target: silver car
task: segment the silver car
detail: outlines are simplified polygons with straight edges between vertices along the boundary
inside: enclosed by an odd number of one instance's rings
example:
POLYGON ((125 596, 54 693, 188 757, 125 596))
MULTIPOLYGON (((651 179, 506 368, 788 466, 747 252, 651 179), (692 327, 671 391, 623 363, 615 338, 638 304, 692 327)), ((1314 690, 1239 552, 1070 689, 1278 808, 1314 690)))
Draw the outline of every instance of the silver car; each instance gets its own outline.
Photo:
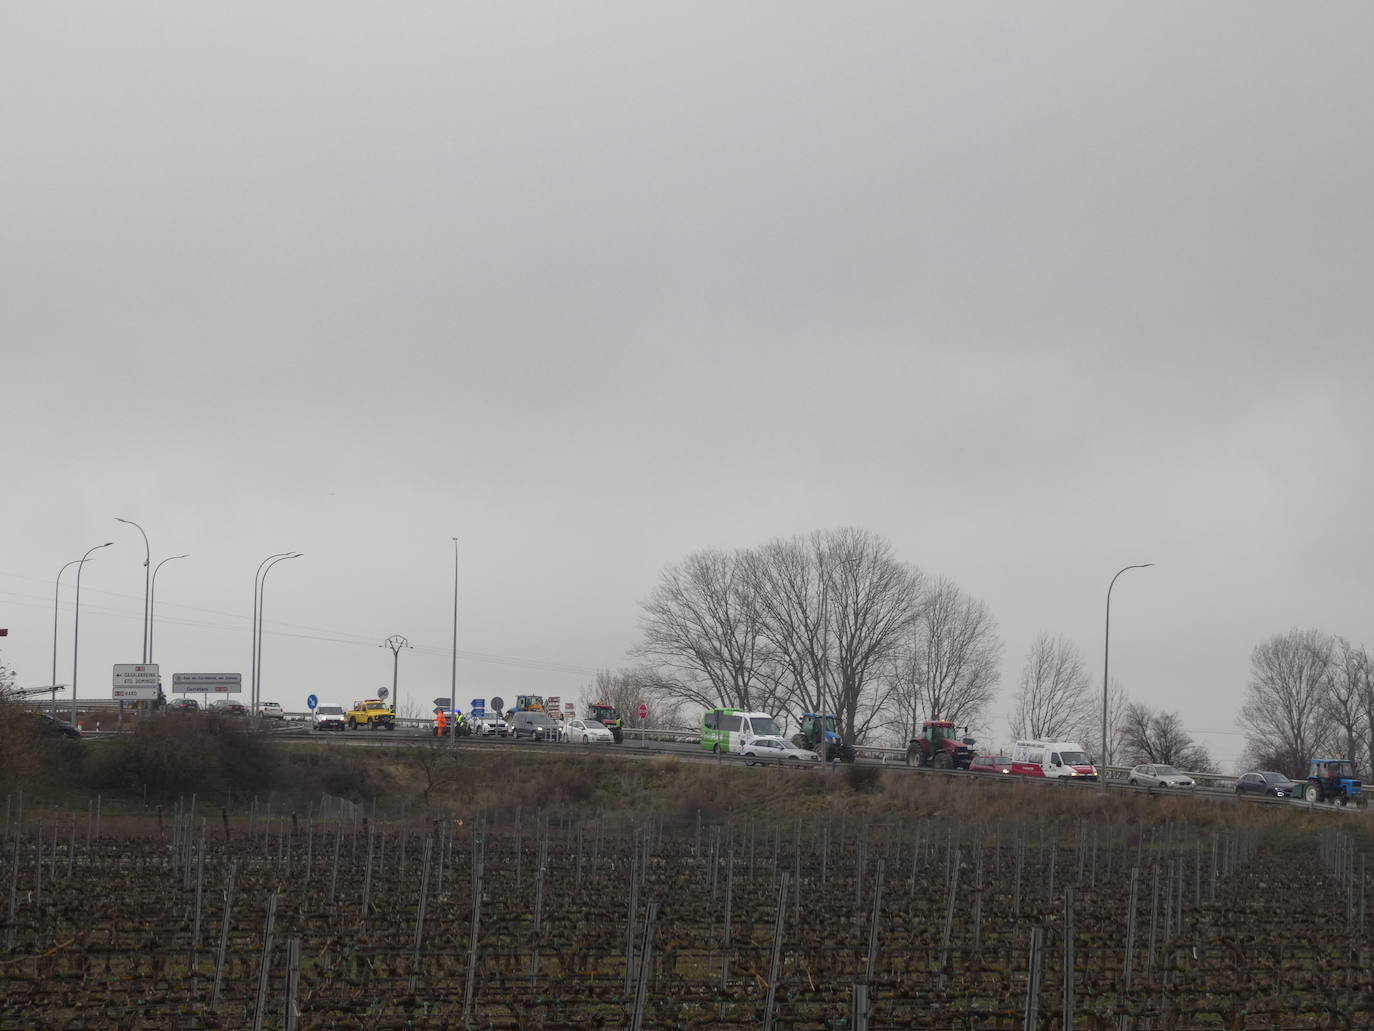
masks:
POLYGON ((1196 786, 1195 780, 1186 774, 1169 765, 1157 764, 1142 764, 1133 768, 1129 775, 1129 784, 1138 786, 1161 787, 1192 788, 1196 786))
POLYGON ((819 754, 811 750, 797 747, 782 737, 772 736, 754 737, 741 751, 748 765, 775 763, 779 765, 786 763, 801 765, 820 761, 819 754))

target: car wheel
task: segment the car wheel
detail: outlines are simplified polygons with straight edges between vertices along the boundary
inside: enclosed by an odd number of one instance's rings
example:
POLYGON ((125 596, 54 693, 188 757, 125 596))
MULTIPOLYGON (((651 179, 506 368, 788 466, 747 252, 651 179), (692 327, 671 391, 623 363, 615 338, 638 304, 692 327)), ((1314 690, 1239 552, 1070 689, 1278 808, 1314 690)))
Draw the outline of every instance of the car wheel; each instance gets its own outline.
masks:
POLYGON ((1130 778, 1129 783, 1132 786, 1139 786, 1139 783, 1136 778, 1130 778))

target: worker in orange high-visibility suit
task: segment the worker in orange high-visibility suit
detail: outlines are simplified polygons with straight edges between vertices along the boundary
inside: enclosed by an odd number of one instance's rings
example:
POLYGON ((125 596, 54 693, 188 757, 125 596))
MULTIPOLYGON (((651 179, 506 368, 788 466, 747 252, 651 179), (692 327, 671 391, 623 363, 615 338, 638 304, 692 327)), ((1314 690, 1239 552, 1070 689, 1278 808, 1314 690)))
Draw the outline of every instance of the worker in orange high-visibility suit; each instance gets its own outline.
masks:
POLYGON ((435 737, 442 737, 446 735, 448 726, 448 720, 446 711, 440 707, 435 714, 435 737))

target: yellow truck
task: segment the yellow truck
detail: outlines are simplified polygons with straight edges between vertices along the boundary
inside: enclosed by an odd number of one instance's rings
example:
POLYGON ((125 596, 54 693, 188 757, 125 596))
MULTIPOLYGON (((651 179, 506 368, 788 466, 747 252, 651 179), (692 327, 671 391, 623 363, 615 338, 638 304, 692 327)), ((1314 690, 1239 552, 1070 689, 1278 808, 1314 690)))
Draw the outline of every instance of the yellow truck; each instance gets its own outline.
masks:
POLYGON ((346 715, 346 725, 348 729, 355 730, 366 726, 373 730, 380 726, 389 731, 395 729, 395 713, 387 703, 379 699, 366 699, 355 703, 346 715))

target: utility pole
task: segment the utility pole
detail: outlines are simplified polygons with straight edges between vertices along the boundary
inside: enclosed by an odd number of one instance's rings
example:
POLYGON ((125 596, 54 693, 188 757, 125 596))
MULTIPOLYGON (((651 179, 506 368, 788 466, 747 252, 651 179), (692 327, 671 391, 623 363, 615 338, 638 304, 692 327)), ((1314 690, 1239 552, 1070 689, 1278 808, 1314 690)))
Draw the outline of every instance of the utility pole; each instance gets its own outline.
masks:
POLYGON ((400 717, 400 708, 398 690, 398 672, 399 650, 412 647, 403 635, 390 635, 379 647, 390 648, 393 652, 392 710, 400 717))

